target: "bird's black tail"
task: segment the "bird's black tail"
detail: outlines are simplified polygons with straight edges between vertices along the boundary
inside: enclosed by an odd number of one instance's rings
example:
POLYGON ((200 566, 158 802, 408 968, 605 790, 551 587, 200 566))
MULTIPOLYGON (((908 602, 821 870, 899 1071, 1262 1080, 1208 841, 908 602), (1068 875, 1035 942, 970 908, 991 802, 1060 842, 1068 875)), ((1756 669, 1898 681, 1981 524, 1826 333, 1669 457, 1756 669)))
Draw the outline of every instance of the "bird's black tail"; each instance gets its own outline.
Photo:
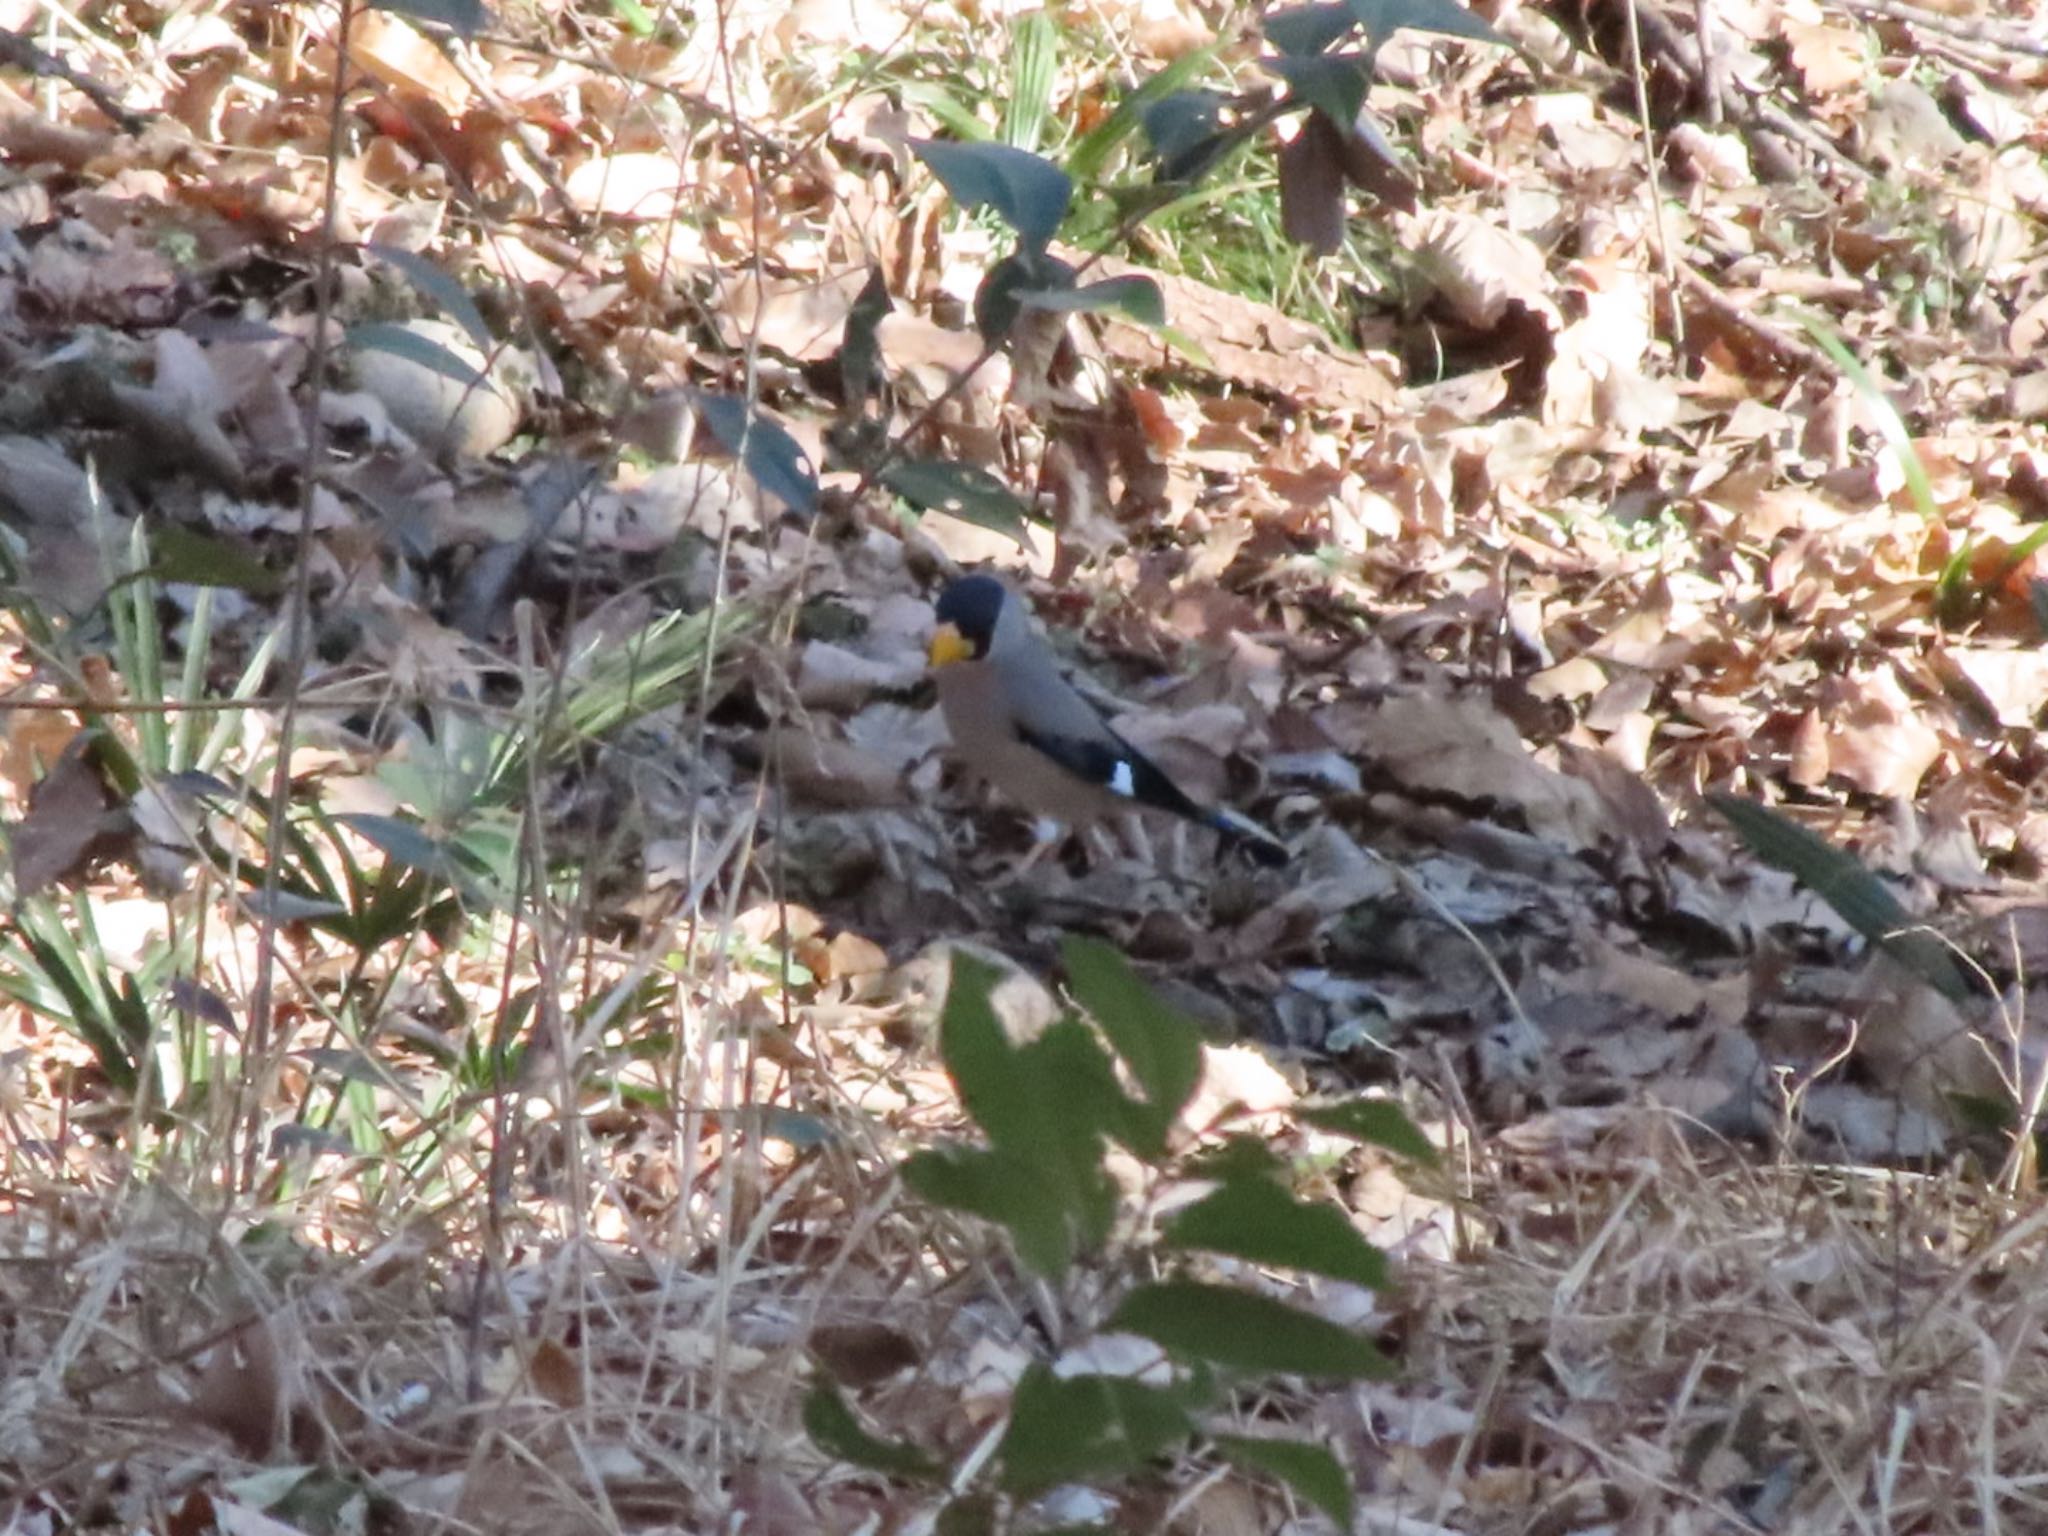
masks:
POLYGON ((1241 847, 1261 864, 1270 867, 1280 867, 1290 860, 1289 850, 1278 838, 1247 818, 1227 808, 1218 808, 1206 814, 1206 824, 1218 831, 1228 841, 1241 847))

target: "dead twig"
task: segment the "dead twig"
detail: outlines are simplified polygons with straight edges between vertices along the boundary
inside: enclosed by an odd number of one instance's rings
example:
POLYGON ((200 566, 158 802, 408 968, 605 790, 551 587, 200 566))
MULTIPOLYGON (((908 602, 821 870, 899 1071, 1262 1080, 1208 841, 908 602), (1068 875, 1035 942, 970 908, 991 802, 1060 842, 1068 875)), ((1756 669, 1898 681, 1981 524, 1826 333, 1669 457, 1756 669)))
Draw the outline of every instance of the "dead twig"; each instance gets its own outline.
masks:
POLYGON ((0 64, 11 65, 40 78, 53 78, 71 86, 87 97, 100 112, 128 134, 139 134, 149 123, 150 115, 127 108, 111 90, 77 71, 68 64, 47 52, 24 32, 0 28, 0 64))

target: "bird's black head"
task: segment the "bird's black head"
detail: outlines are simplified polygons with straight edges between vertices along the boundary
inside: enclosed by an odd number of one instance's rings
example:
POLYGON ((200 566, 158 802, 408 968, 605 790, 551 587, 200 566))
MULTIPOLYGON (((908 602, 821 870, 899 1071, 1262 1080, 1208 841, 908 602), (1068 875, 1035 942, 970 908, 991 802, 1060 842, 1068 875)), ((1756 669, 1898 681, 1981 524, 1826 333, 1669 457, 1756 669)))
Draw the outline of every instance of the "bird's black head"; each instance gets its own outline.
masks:
POLYGON ((1001 609, 1009 597, 1001 583, 987 575, 970 575, 957 580, 944 589, 934 609, 940 629, 933 642, 932 659, 935 664, 950 660, 979 659, 987 656, 1001 609))

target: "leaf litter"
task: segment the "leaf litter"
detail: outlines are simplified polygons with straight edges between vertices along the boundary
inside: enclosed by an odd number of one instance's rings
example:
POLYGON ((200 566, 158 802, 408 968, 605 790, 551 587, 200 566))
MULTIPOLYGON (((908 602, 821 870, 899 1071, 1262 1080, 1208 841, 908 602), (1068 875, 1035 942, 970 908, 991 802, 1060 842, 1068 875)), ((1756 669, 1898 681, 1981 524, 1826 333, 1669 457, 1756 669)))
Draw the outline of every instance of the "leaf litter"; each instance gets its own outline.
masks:
MULTIPOLYGON (((242 1018, 260 965, 256 917, 281 911, 289 1053, 253 1089, 277 1186, 153 1190, 112 1136, 133 1130, 104 1065, 25 983, 0 1043, 18 1391, 0 1411, 25 1530, 150 1518, 202 1469, 215 1524, 320 1529, 326 1504, 523 1530, 757 1523, 842 1530, 930 1514, 929 1496, 828 1465, 800 1437, 790 1383, 807 1337, 856 1366, 870 1420, 952 1450, 996 1420, 1037 1348, 999 1255, 935 1247, 887 1176, 888 1158, 956 1119, 927 1036, 950 939, 1008 957, 1024 1015, 1064 930, 1105 932, 1199 1020, 1268 1048, 1213 1047, 1202 1123, 1329 1149, 1272 1117, 1297 1088, 1399 1093, 1451 1151, 1456 1192, 1351 1147, 1324 1165, 1356 1220, 1400 1262, 1381 1326, 1402 1345, 1400 1380, 1287 1403, 1353 1470, 1366 1529, 2024 1529, 2046 1457, 2025 1408, 2043 1381, 2033 1125, 2047 1078, 2028 984, 2043 951, 2044 333, 2041 14, 1807 2, 1723 7, 1559 8, 1491 13, 1526 56, 1395 37, 1376 82, 1415 198, 1357 211, 1352 143, 1332 120, 1282 153, 1310 235, 1374 253, 1318 324, 1189 271, 1170 242, 1111 250, 1056 305, 1157 293, 1170 329, 1054 308, 1037 355, 985 360, 967 308, 995 249, 915 168, 946 124, 938 97, 891 70, 893 37, 957 58, 1000 58, 1008 20, 977 5, 732 7, 719 25, 639 34, 614 10, 545 8, 501 37, 450 41, 443 6, 362 8, 334 226, 321 222, 336 40, 318 8, 109 10, 59 51, 79 78, 116 80, 132 134, 59 78, 7 80, 0 199, 0 494, 16 601, 5 726, 15 936, 49 938, 58 900, 147 914, 145 851, 204 834, 258 858, 214 813, 155 817, 131 764, 221 767, 254 806, 281 696, 297 691, 294 785, 388 829, 421 812, 376 775, 426 739, 393 723, 445 706, 502 730, 633 658, 650 614, 735 607, 731 649, 659 705, 544 761, 523 802, 584 878, 531 942, 492 903, 517 882, 485 783, 437 805, 432 854, 462 893, 390 950, 336 923, 409 866, 338 819, 305 887, 259 894, 192 874, 163 910, 179 995, 236 1000, 186 1019, 242 1018), (1263 876, 1177 829, 1100 838, 1012 876, 1030 829, 952 774, 920 677, 933 580, 983 560, 1008 564, 1109 712, 1192 787, 1260 815, 1295 847, 1295 868, 1263 876), (1708 808, 1709 791, 1760 802, 1843 851, 1965 980, 1954 996, 1708 808), (493 1028, 536 1042, 501 1160, 423 1098, 493 1028), (316 633, 301 678, 259 665, 218 751, 149 755, 176 667, 225 699, 303 600, 316 633), (850 394, 863 417, 970 471, 892 506, 832 449, 850 394), (103 681, 123 597, 148 570, 172 671, 103 681), (894 301, 853 390, 839 342, 873 269, 894 301), (629 407, 667 393, 666 427, 615 459, 629 407), (249 1462, 323 1463, 289 1495, 250 1484, 249 1462), (1632 101, 1638 45, 1659 179, 1632 101), (321 1123, 361 1083, 351 1141, 321 1123), (446 1167, 406 1161, 423 1124, 446 1167)), ((1156 4, 1063 20, 1159 57, 1216 44, 1221 74, 1263 79, 1251 30, 1156 4)), ((1268 1529, 1286 1514, 1270 1489, 1231 1478, 1202 1514, 1268 1529)), ((966 192, 1052 234, 1047 189, 1001 175, 966 192)), ((187 1096, 195 1147, 235 1144, 226 1094, 187 1096)), ((162 1059, 153 1092, 191 1095, 193 1062, 162 1059)), ((1117 82, 1081 57, 1075 115, 1117 82)), ((107 979, 160 977, 130 938, 107 979)))

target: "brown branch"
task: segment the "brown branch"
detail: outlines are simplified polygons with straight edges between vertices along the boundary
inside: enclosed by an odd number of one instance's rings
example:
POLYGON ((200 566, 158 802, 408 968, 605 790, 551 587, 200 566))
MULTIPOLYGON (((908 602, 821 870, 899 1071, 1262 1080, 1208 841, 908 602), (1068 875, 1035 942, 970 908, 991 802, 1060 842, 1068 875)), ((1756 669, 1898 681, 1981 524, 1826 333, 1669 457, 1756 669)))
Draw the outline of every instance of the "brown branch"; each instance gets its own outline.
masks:
POLYGON ((24 32, 0 28, 0 64, 11 65, 38 77, 59 79, 83 94, 108 118, 128 134, 139 134, 149 123, 151 115, 136 112, 123 105, 110 89, 76 71, 68 64, 45 51, 24 32))

